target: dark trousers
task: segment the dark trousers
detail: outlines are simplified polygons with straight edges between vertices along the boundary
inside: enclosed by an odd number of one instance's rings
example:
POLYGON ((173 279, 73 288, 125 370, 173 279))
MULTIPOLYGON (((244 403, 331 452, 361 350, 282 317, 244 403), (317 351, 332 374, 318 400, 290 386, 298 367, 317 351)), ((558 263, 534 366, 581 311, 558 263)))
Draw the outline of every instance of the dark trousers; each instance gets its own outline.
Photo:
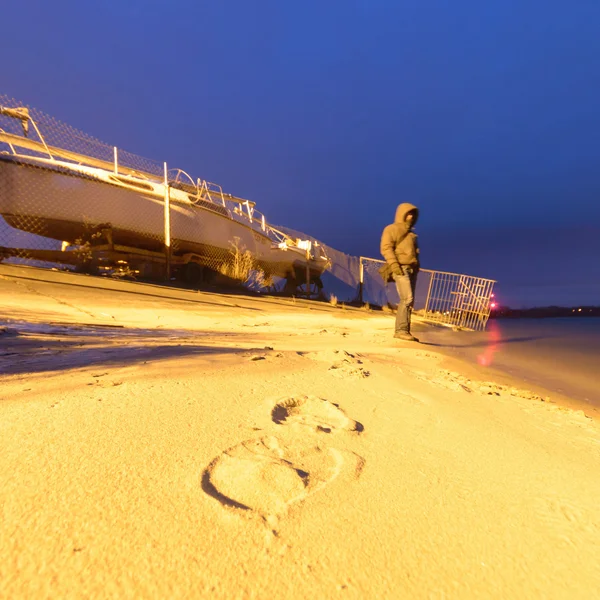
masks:
POLYGON ((411 327, 411 316, 414 303, 414 298, 418 272, 410 267, 402 266, 403 275, 395 275, 394 278, 399 298, 399 302, 396 315, 395 328, 395 332, 410 333, 411 327))

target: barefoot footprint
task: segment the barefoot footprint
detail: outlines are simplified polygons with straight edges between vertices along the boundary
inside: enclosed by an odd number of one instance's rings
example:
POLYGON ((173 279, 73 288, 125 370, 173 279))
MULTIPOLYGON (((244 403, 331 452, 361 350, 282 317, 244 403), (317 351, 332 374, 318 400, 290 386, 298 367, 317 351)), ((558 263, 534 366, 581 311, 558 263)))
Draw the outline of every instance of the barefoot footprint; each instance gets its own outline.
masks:
POLYGON ((349 418, 337 405, 327 400, 312 395, 302 395, 304 396, 288 397, 281 400, 275 405, 271 413, 272 419, 276 424, 284 424, 289 426, 302 425, 321 432, 330 433, 341 431, 352 431, 361 432, 365 429, 362 424, 349 418))
POLYGON ((262 438, 246 441, 225 451, 210 464, 203 474, 202 485, 204 491, 226 506, 254 512, 266 518, 283 514, 291 504, 301 501, 333 480, 339 473, 344 461, 340 452, 334 449, 325 449, 315 446, 299 449, 287 447, 275 437, 268 436, 262 438))

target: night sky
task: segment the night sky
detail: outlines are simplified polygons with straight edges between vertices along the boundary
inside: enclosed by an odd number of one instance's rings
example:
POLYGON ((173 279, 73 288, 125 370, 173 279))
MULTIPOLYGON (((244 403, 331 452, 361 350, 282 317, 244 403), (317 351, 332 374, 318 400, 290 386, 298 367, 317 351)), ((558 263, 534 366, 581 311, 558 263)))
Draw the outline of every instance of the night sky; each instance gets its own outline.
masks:
POLYGON ((600 303, 600 2, 596 0, 408 1, 292 0, 180 1, 107 0, 102 2, 49 1, 5 2, 0 11, 0 91, 48 113, 104 141, 221 184, 226 191, 255 200, 271 222, 304 231, 345 252, 379 257, 379 236, 400 202, 409 201, 422 208, 419 230, 424 267, 498 278, 498 300, 511 305, 600 303))

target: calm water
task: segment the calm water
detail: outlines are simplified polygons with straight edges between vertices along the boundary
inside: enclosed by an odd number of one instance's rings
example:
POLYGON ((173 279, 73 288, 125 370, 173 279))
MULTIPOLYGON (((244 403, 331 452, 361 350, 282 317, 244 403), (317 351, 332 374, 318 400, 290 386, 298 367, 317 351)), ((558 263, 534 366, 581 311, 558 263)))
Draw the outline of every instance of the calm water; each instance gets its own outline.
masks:
POLYGON ((600 318, 561 318, 557 319, 504 319, 490 320, 486 333, 455 332, 439 329, 425 331, 422 340, 440 346, 440 350, 448 350, 453 354, 482 366, 494 368, 529 382, 562 394, 600 409, 600 318))

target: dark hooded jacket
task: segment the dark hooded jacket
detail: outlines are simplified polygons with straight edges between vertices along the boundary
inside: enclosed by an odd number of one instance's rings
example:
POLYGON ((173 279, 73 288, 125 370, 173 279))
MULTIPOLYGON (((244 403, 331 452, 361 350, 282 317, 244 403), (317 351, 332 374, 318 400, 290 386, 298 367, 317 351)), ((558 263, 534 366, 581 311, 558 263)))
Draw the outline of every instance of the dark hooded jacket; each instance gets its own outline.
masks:
POLYGON ((410 266, 417 270, 420 268, 419 253, 417 235, 411 230, 418 220, 419 212, 417 207, 408 203, 401 203, 396 210, 395 222, 385 227, 382 234, 380 246, 380 252, 387 262, 383 269, 382 275, 386 281, 394 274, 401 274, 400 266, 410 266), (407 223, 406 218, 411 211, 414 216, 412 224, 407 223))

